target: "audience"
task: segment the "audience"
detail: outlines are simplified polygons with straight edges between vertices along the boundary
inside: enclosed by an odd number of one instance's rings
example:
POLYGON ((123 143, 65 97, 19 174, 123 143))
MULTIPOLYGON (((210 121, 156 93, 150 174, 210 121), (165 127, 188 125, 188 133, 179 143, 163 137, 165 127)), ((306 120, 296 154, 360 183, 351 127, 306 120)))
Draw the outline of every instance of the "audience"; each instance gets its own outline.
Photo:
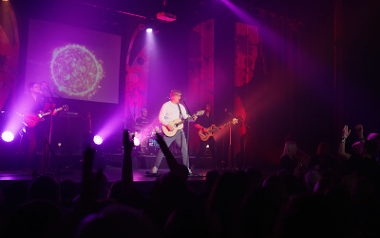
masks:
POLYGON ((291 141, 287 141, 285 144, 284 148, 283 153, 280 159, 280 169, 282 169, 288 171, 288 173, 292 174, 302 169, 302 161, 298 159, 297 158, 297 146, 296 142, 291 141))
POLYGON ((321 142, 318 147, 318 150, 316 155, 312 156, 308 165, 308 170, 317 170, 315 171, 321 172, 326 170, 330 170, 334 172, 337 170, 337 161, 334 156, 331 155, 331 146, 326 142, 321 142))
POLYGON ((263 175, 259 169, 250 167, 243 171, 226 171, 212 170, 207 173, 204 190, 197 195, 188 186, 188 169, 178 164, 161 137, 157 139, 166 158, 171 172, 163 174, 157 179, 147 197, 133 185, 132 158, 133 138, 129 138, 128 131, 124 133, 123 145, 125 149, 121 179, 113 183, 109 190, 107 185, 108 179, 101 169, 92 171, 96 151, 90 148, 85 151, 82 175, 81 191, 77 191, 78 187, 76 183, 70 180, 58 181, 54 174, 46 173, 36 177, 29 186, 23 181, 13 182, 2 190, 0 202, 0 237, 71 237, 75 238, 100 237, 256 237, 264 238, 277 237, 380 237, 380 168, 377 160, 379 156, 379 136, 373 133, 366 141, 363 136, 363 125, 357 125, 356 130, 360 141, 353 146, 355 152, 353 156, 345 151, 346 141, 351 132, 346 125, 342 131, 342 138, 337 156, 347 164, 347 174, 337 174, 337 158, 332 156, 329 144, 323 142, 319 145, 317 155, 312 157, 308 165, 296 157, 297 153, 297 143, 286 141, 277 175, 263 175))

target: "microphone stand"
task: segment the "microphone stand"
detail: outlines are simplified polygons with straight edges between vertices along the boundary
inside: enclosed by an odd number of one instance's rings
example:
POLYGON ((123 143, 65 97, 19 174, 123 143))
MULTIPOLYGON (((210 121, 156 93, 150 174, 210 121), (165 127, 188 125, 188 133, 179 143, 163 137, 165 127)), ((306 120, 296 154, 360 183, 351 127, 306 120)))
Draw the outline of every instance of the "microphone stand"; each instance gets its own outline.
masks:
POLYGON ((59 93, 54 92, 53 93, 61 99, 64 98, 58 94, 59 93))
MULTIPOLYGON (((47 85, 47 89, 50 95, 49 101, 50 101, 50 109, 52 113, 50 115, 50 124, 48 141, 44 141, 44 155, 42 156, 45 157, 45 153, 47 150, 48 159, 47 168, 50 169, 50 165, 52 152, 51 147, 52 138, 53 124, 53 118, 54 102, 53 95, 48 86, 47 85), (50 150, 47 149, 49 148, 50 150), (47 146, 46 144, 47 142, 47 146)), ((43 171, 45 171, 45 160, 43 157, 43 159, 43 164, 44 162, 43 171)))
POLYGON ((134 114, 132 118, 133 120, 133 122, 134 134, 136 138, 136 106, 137 102, 135 100, 134 103, 134 114))
MULTIPOLYGON (((246 164, 246 137, 247 137, 245 132, 243 144, 243 155, 244 167, 246 164)), ((230 123, 230 143, 229 145, 231 149, 232 143, 231 144, 232 137, 232 126, 230 123)), ((234 118, 239 118, 236 116, 232 113, 227 110, 227 108, 226 107, 225 112, 226 112, 231 116, 234 118)), ((250 129, 250 127, 243 121, 242 120, 243 126, 244 124, 247 129, 250 129)), ((229 163, 231 162, 230 157, 231 159, 231 153, 229 150, 229 163)), ((236 164, 235 165, 236 167, 236 164)))
MULTIPOLYGON (((190 120, 187 120, 187 132, 186 139, 187 145, 188 161, 189 165, 188 163, 188 167, 190 166, 189 145, 189 124, 190 120)), ((191 116, 192 115, 187 105, 186 104, 185 99, 182 100, 182 101, 188 114, 189 115, 191 116)))

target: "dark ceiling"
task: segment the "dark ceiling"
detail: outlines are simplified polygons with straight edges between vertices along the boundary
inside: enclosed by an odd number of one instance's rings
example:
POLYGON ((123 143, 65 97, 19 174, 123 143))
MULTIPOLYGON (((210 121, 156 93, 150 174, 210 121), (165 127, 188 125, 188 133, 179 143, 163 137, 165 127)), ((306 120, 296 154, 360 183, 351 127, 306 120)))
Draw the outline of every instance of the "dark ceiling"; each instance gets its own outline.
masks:
MULTIPOLYGON (((118 11, 132 13, 154 19, 157 13, 163 11, 177 15, 177 24, 185 24, 191 21, 212 15, 215 9, 222 4, 220 0, 166 0, 166 4, 164 7, 164 0, 139 0, 135 1, 119 0, 63 0, 60 2, 71 2, 74 4, 86 4, 102 8, 106 8, 112 11, 118 11)), ((334 2, 334 0, 307 0, 309 1, 301 0, 230 0, 235 4, 254 14, 258 8, 274 13, 278 16, 283 16, 294 19, 298 21, 307 21, 313 14, 318 7, 328 3, 334 2)))

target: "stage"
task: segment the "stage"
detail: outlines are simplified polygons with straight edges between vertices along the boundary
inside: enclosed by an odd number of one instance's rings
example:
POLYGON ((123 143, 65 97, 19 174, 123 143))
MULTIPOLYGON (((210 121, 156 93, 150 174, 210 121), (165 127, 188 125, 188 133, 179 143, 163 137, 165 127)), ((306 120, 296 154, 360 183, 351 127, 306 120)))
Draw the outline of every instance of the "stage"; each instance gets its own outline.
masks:
MULTIPOLYGON (((145 173, 151 170, 154 164, 156 156, 155 154, 145 155, 134 151, 132 154, 132 162, 134 186, 140 190, 146 197, 158 177, 146 177, 145 173)), ((50 166, 56 175, 58 170, 58 161, 61 169, 59 181, 71 180, 77 183, 79 187, 81 183, 83 156, 79 154, 65 155, 57 153, 56 158, 51 157, 50 166)), ((24 181, 29 185, 33 180, 32 174, 21 169, 25 159, 25 153, 8 160, 7 164, 2 163, 2 168, 0 171, 0 189, 2 189, 14 181, 24 181)), ((123 154, 96 153, 94 163, 93 169, 102 168, 108 179, 108 188, 114 182, 121 179, 121 174, 123 158, 123 154)), ((205 186, 205 177, 207 172, 211 170, 211 157, 203 157, 198 160, 195 159, 195 156, 189 156, 190 165, 194 167, 193 172, 194 176, 189 176, 188 181, 189 187, 197 194, 203 190, 205 186)), ((158 171, 160 174, 169 172, 168 166, 164 157, 158 171)), ((41 159, 41 154, 38 154, 34 161, 36 167, 41 159)), ((175 155, 177 162, 182 165, 182 157, 179 155, 175 155)))
MULTIPOLYGON (((31 173, 20 170, 6 171, 0 171, 0 189, 6 188, 5 187, 14 181, 25 181, 29 185, 33 180, 31 173)), ((152 187, 157 177, 145 177, 145 172, 150 170, 144 169, 134 169, 133 174, 134 186, 137 188, 147 196, 149 191, 152 187)), ((72 168, 68 169, 63 169, 61 172, 60 181, 68 180, 72 180, 80 185, 81 181, 82 172, 80 168, 72 168)), ((103 171, 107 176, 110 188, 112 183, 118 180, 121 180, 121 167, 117 166, 107 165, 103 167, 103 171)), ((188 179, 188 185, 195 191, 193 192, 199 193, 204 187, 205 177, 191 177, 191 175, 188 179)), ((210 170, 204 169, 195 169, 192 173, 206 176, 205 175, 210 170)), ((169 172, 169 169, 159 169, 159 172, 165 173, 169 172)))

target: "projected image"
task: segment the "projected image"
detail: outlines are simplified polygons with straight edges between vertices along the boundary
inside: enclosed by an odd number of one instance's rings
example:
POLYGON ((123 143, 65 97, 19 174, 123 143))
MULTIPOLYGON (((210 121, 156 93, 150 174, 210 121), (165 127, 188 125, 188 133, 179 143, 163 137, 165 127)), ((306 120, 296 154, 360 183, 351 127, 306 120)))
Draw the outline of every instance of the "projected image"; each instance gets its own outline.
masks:
POLYGON ((111 103, 118 103, 120 54, 121 40, 120 36, 88 30, 81 29, 63 25, 31 19, 29 26, 28 46, 26 76, 26 87, 30 82, 45 83, 49 86, 44 93, 47 97, 51 95, 66 98, 111 103))
POLYGON ((83 46, 75 45, 67 45, 67 46, 57 49, 53 52, 53 57, 50 68, 52 77, 59 90, 64 92, 69 95, 81 96, 83 97, 88 95, 89 98, 96 93, 96 90, 100 81, 103 77, 103 69, 100 62, 97 61, 95 56, 83 46))

